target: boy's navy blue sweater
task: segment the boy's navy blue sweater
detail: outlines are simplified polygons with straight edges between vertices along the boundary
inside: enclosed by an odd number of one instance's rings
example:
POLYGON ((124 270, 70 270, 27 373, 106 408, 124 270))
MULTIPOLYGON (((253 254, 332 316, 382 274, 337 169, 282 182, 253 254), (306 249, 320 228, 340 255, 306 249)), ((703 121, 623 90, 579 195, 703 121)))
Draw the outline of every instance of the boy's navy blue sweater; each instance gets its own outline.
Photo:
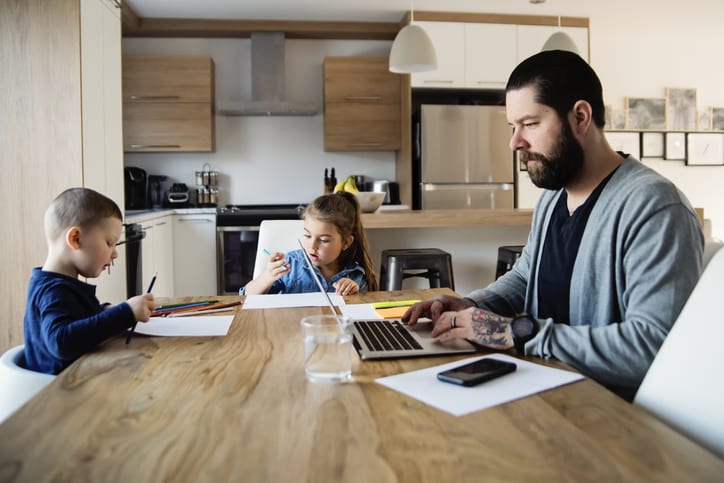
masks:
POLYGON ((135 317, 130 306, 126 302, 105 309, 99 302, 95 294, 96 287, 59 273, 44 271, 40 268, 34 268, 29 284, 24 324, 25 354, 27 368, 35 371, 53 374, 59 373, 84 353, 91 351, 102 341, 131 327, 135 321, 135 317))

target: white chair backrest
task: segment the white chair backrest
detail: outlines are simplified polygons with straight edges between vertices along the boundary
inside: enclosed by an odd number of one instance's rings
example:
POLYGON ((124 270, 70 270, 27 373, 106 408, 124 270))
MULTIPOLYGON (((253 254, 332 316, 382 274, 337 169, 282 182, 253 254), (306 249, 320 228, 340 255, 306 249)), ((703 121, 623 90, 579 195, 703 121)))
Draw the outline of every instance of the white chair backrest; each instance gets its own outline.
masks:
POLYGON ((724 312, 720 306, 724 283, 724 250, 719 250, 710 261, 649 369, 633 402, 644 407, 666 423, 724 458, 724 385, 721 380, 724 369, 724 351, 721 344, 724 339, 724 312))
POLYGON ((297 240, 302 238, 304 229, 303 220, 263 220, 260 225, 256 257, 253 274, 253 279, 263 272, 269 257, 264 252, 264 248, 271 253, 280 252, 286 253, 299 247, 297 240))
POLYGON ((25 369, 24 352, 24 344, 10 349, 0 356, 0 422, 2 422, 23 405, 55 378, 55 376, 25 369))
POLYGON ((723 247, 724 247, 724 243, 717 241, 707 241, 704 246, 703 259, 703 267, 706 267, 716 253, 723 247))

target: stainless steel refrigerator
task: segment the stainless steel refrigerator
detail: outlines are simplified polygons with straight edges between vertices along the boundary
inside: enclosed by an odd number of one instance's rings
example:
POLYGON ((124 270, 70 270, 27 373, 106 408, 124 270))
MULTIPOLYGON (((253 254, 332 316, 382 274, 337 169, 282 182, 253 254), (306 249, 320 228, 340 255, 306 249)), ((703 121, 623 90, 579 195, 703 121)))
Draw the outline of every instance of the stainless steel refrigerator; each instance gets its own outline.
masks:
POLYGON ((421 105, 420 117, 416 127, 416 155, 419 166, 419 191, 420 209, 463 209, 470 208, 493 209, 513 208, 515 199, 514 182, 514 157, 508 146, 512 129, 507 123, 504 106, 451 105, 421 105))

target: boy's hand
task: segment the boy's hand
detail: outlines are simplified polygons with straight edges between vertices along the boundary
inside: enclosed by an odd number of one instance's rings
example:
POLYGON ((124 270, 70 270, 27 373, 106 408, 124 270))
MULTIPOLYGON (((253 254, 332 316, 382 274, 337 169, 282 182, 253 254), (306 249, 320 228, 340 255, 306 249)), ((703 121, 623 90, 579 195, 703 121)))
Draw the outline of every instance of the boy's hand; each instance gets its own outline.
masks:
POLYGON ((336 290, 335 294, 342 295, 351 295, 359 293, 359 285, 351 279, 347 278, 342 278, 333 284, 336 290))
POLYGON ((130 298, 127 302, 131 308, 137 321, 146 322, 149 320, 151 314, 155 307, 153 294, 147 293, 130 298))

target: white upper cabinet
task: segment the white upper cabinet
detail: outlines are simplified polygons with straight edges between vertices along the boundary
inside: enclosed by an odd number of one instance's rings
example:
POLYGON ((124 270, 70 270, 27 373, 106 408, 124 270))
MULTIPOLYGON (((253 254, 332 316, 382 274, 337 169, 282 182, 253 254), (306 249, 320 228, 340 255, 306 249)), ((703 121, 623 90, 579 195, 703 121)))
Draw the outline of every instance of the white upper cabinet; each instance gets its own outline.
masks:
POLYGON ((438 69, 428 72, 411 74, 411 87, 444 88, 498 89, 504 88, 510 74, 520 61, 540 51, 547 39, 558 30, 562 30, 570 36, 577 46, 581 56, 588 62, 588 27, 568 27, 460 22, 416 21, 429 35, 435 48, 438 62, 438 69))
POLYGON ((517 57, 519 62, 540 51, 547 40, 552 34, 560 30, 568 34, 577 46, 579 55, 588 62, 588 28, 584 27, 564 27, 525 25, 517 25, 517 57))
POLYGON ((516 25, 506 24, 493 24, 465 23, 465 87, 474 88, 504 88, 511 71, 517 65, 516 44, 516 25))
POLYGON ((465 87, 465 33, 464 24, 449 22, 415 22, 427 32, 435 48, 438 64, 438 68, 434 71, 411 74, 411 87, 458 88, 465 87))

